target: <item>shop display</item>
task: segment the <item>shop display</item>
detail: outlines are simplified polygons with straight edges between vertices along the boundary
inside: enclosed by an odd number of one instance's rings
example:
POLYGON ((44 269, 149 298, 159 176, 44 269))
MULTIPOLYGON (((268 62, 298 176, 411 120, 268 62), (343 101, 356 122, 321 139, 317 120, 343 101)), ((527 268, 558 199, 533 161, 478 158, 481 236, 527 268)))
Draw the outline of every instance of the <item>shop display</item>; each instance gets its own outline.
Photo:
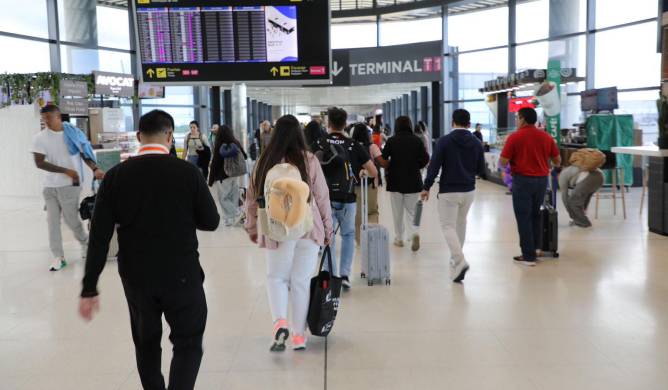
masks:
POLYGON ((136 154, 139 148, 139 143, 135 132, 107 132, 99 134, 99 144, 102 146, 104 150, 109 149, 120 151, 120 159, 123 161, 136 154))

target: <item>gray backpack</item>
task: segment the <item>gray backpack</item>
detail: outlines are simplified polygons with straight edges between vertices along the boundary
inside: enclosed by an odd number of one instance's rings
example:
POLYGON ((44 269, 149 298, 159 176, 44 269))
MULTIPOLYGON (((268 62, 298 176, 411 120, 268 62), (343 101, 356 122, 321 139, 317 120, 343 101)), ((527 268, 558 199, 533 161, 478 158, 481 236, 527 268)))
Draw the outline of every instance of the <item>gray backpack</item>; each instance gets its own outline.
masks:
POLYGON ((223 167, 225 174, 229 177, 235 177, 242 176, 248 173, 247 164, 245 160, 243 154, 240 149, 236 155, 237 156, 232 157, 224 158, 224 163, 223 167))

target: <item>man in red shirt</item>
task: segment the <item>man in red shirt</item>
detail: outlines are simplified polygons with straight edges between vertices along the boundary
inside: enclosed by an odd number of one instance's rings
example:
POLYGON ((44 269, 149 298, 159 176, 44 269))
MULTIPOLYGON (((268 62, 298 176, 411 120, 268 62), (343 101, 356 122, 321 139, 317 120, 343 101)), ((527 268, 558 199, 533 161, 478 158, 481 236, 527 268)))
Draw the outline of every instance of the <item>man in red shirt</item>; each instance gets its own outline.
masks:
POLYGON ((504 166, 510 162, 513 179, 512 200, 520 238, 520 245, 523 255, 514 257, 515 262, 529 266, 536 266, 536 251, 541 239, 539 210, 544 200, 550 172, 549 160, 555 167, 561 165, 561 158, 555 142, 549 134, 536 128, 537 116, 536 111, 531 108, 523 108, 518 112, 517 119, 518 130, 509 136, 501 154, 500 162, 504 166))

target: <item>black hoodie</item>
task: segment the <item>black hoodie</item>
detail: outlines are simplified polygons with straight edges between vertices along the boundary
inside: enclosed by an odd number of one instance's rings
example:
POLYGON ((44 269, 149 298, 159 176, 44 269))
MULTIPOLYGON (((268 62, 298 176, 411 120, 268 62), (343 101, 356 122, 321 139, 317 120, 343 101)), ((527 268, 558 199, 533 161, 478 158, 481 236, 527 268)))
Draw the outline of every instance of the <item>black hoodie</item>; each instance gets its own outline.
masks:
POLYGON ((455 129, 447 135, 440 138, 436 146, 429 165, 427 177, 425 181, 424 189, 429 190, 433 184, 438 173, 442 170, 439 187, 439 193, 468 192, 475 190, 476 175, 485 177, 485 170, 484 151, 481 142, 467 129, 455 129))

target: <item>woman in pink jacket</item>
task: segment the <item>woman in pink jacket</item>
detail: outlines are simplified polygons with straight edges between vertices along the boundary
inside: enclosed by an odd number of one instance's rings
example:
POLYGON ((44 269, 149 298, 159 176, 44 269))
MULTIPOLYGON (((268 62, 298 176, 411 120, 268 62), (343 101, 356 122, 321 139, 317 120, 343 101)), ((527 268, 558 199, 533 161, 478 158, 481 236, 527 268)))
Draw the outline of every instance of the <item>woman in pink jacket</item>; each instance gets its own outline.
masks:
POLYGON ((310 280, 318 262, 318 252, 321 247, 329 244, 332 233, 332 221, 328 187, 319 162, 315 156, 308 152, 298 120, 293 116, 287 115, 278 119, 270 141, 261 155, 251 179, 246 196, 246 208, 247 218, 245 227, 251 241, 266 249, 267 273, 267 292, 274 324, 271 351, 284 351, 286 342, 291 330, 293 350, 303 350, 306 346, 306 320, 309 302, 309 292, 310 280), (258 233, 258 197, 262 196, 266 176, 270 169, 280 163, 290 163, 299 169, 302 179, 310 188, 310 201, 314 224, 312 230, 299 239, 290 241, 276 242, 258 233), (288 325, 288 301, 292 304, 292 314, 288 325))

